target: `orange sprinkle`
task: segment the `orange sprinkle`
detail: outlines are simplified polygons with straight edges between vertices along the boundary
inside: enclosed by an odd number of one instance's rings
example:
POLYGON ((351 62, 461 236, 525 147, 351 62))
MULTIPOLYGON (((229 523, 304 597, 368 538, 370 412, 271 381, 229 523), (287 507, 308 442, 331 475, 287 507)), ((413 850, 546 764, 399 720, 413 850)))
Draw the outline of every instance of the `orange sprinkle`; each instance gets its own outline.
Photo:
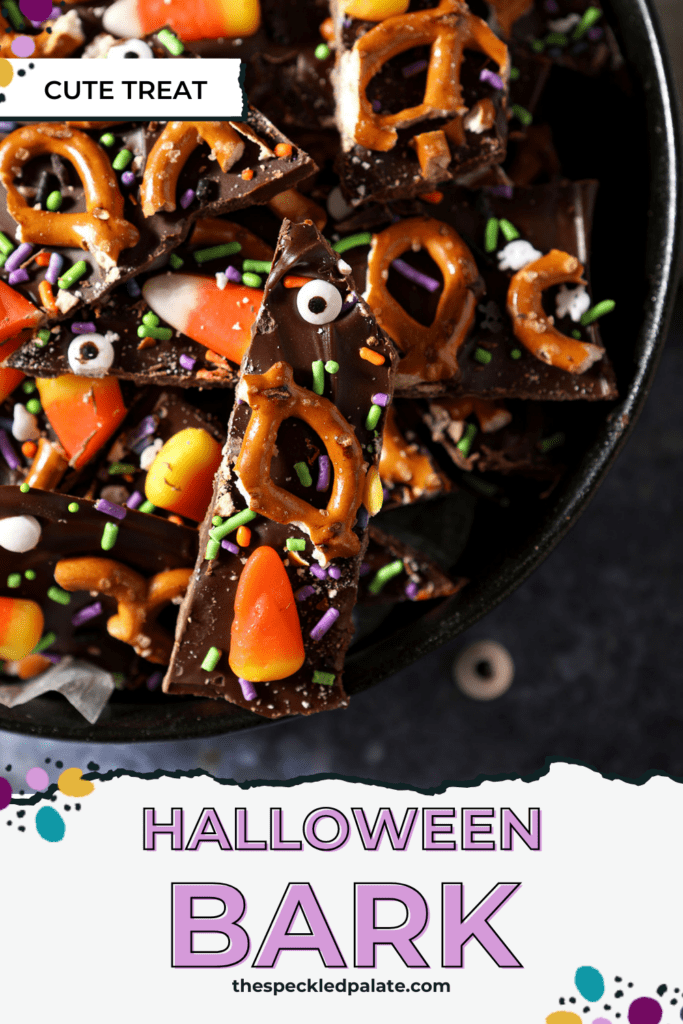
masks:
POLYGON ((275 146, 274 150, 276 157, 288 157, 292 155, 293 150, 291 144, 280 143, 275 146))
POLYGON ((283 280, 284 287, 290 289, 303 287, 312 278, 294 275, 286 275, 283 280))
POLYGON ((383 365, 385 362, 385 357, 380 353, 374 351, 366 347, 362 347, 359 351, 361 358, 377 366, 383 365))
POLYGON ((433 204, 437 204, 441 203, 444 197, 443 191, 435 191, 423 194, 420 195, 420 199, 429 203, 433 204))
POLYGON ((245 526, 240 526, 237 530, 236 536, 237 544, 241 547, 248 547, 251 541, 251 530, 245 526))
POLYGON ((51 256, 49 252, 42 251, 37 254, 35 258, 35 263, 39 266, 45 266, 49 265, 50 260, 51 256))
POLYGON ((35 455, 37 451, 37 444, 33 441, 30 440, 23 443, 21 447, 22 454, 28 459, 32 459, 35 455))
POLYGON ((252 180, 254 176, 254 171, 250 168, 245 168, 241 173, 241 178, 246 181, 252 180))
POLYGON ((326 42, 332 42, 334 38, 334 25, 332 17, 328 17, 320 24, 319 29, 321 35, 326 42))
POLYGON ((46 279, 40 282, 38 290, 40 298, 42 304, 49 312, 56 313, 59 311, 53 295, 51 284, 46 279))
POLYGON ((167 518, 169 522, 171 522, 177 525, 182 526, 183 522, 182 518, 176 515, 169 515, 167 518))

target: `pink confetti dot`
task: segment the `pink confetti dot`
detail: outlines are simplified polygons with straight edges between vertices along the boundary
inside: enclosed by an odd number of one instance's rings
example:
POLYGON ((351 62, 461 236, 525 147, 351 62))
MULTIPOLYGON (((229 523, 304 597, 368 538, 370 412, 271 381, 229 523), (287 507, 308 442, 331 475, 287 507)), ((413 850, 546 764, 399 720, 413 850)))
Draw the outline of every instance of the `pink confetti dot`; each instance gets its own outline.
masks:
POLYGON ((15 38, 10 46, 13 54, 18 57, 29 57, 35 52, 35 43, 32 37, 23 35, 15 38))
POLYGON ((53 5, 52 0, 20 0, 19 7, 22 14, 30 20, 41 22, 51 17, 53 5))
POLYGON ((0 777, 0 809, 3 809, 9 805, 12 797, 12 789, 8 780, 4 777, 0 777))
POLYGON ((26 782, 31 788, 37 791, 42 791, 46 789, 49 783, 49 777, 47 772, 40 767, 33 767, 26 773, 26 782))

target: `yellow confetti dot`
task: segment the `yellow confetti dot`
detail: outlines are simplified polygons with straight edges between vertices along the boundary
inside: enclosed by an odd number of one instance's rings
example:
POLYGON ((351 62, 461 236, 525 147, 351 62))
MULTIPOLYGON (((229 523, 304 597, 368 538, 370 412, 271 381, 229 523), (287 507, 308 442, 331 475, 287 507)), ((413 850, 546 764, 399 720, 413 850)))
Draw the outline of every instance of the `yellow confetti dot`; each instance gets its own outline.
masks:
POLYGON ((82 769, 74 767, 63 770, 58 779, 58 787, 61 793, 67 796, 76 797, 84 797, 90 794, 94 789, 93 783, 82 779, 82 769))
POLYGON ((573 1012, 567 1011, 557 1011, 550 1014, 546 1019, 546 1024, 581 1024, 582 1018, 573 1012))
POLYGON ((0 57, 0 87, 5 87, 10 84, 14 76, 13 68, 10 62, 6 59, 0 57))

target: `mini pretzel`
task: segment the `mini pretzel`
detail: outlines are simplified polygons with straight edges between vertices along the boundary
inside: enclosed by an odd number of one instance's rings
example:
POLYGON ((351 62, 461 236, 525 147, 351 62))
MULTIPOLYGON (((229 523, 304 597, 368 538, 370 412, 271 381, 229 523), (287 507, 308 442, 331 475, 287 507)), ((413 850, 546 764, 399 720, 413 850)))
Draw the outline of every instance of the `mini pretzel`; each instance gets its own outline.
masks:
POLYGON ((503 34, 507 39, 510 36, 513 24, 533 7, 533 0, 487 0, 487 4, 493 12, 503 34))
POLYGON ((382 482, 393 485, 398 484, 410 487, 411 495, 415 498, 442 490, 444 485, 430 458, 417 444, 408 442, 401 432, 396 421, 394 407, 390 406, 387 410, 383 435, 379 471, 382 482))
POLYGON ((20 241, 43 245, 86 249, 92 252, 98 264, 105 269, 115 268, 121 250, 134 246, 139 240, 139 231, 123 217, 124 201, 108 156, 102 148, 84 132, 59 124, 33 124, 16 129, 0 143, 0 180, 7 191, 7 210, 18 224, 17 237, 20 241), (50 212, 32 208, 14 184, 14 178, 20 174, 24 165, 34 158, 49 153, 54 153, 70 161, 79 175, 84 191, 86 212, 74 213, 50 212))
POLYGON ((481 19, 471 14, 466 4, 460 0, 440 0, 438 7, 387 18, 358 39, 350 52, 342 58, 340 73, 340 113, 345 132, 352 142, 373 150, 388 151, 397 143, 397 129, 408 127, 427 118, 448 117, 466 112, 460 81, 460 71, 466 49, 482 51, 498 65, 500 76, 507 82, 509 71, 508 49, 481 19), (422 45, 432 45, 423 103, 394 113, 378 113, 373 110, 365 92, 371 79, 396 55, 422 45))
POLYGON ((55 565, 54 579, 63 589, 71 592, 83 590, 93 591, 115 599, 118 604, 118 612, 107 621, 107 630, 112 637, 132 646, 137 654, 156 664, 168 664, 174 640, 154 621, 162 608, 175 599, 184 596, 192 571, 191 567, 163 571, 147 580, 131 568, 108 558, 83 557, 61 560, 55 565))
POLYGON ((307 532, 325 564, 330 558, 351 557, 360 551, 360 541, 352 529, 363 495, 366 469, 361 447, 352 428, 333 403, 294 383, 291 365, 279 361, 262 375, 243 375, 237 395, 249 404, 252 412, 235 467, 241 490, 248 495, 249 508, 280 524, 293 523, 307 532), (326 509, 318 509, 272 482, 270 472, 280 424, 289 417, 301 419, 316 432, 324 444, 334 470, 332 492, 326 509))
POLYGON ((192 152, 204 141, 209 146, 224 174, 239 160, 244 151, 244 142, 228 121, 169 121, 157 139, 147 159, 140 191, 142 210, 145 217, 151 216, 161 210, 171 212, 176 209, 176 189, 180 174, 192 152))
POLYGON ((449 415, 450 423, 448 427, 448 433, 456 444, 460 440, 464 431, 464 422, 473 412, 476 416, 482 433, 493 433, 508 425, 512 419, 512 415, 506 407, 505 403, 467 396, 460 398, 450 398, 436 399, 430 403, 432 408, 437 407, 445 409, 449 415))
POLYGON ((368 262, 366 300, 380 324, 406 355, 399 365, 399 376, 414 378, 415 382, 440 380, 454 377, 459 372, 457 351, 469 332, 475 316, 476 301, 483 289, 476 264, 468 248, 453 228, 435 219, 426 217, 399 221, 373 237, 368 262), (432 326, 424 326, 413 319, 390 293, 386 283, 391 263, 409 249, 424 248, 438 265, 444 278, 444 285, 432 326))
POLYGON ((563 334, 554 327, 552 317, 547 317, 542 304, 542 293, 544 289, 564 283, 586 284, 582 277, 584 268, 577 258, 559 250, 552 250, 547 254, 528 264, 513 276, 509 285, 507 299, 507 310, 512 319, 514 334, 525 347, 541 361, 572 374, 582 374, 605 354, 602 347, 573 339, 563 334))

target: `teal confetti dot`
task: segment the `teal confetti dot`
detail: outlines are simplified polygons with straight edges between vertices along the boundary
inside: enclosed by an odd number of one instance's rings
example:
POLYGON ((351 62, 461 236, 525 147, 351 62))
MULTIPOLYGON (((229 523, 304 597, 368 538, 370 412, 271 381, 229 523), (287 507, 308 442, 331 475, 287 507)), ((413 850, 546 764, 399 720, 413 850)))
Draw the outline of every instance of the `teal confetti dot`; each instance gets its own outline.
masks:
POLYGON ((59 842, 64 838, 65 832, 65 823, 58 811, 51 807, 45 806, 38 810, 35 821, 37 831, 42 838, 49 842, 59 842))

